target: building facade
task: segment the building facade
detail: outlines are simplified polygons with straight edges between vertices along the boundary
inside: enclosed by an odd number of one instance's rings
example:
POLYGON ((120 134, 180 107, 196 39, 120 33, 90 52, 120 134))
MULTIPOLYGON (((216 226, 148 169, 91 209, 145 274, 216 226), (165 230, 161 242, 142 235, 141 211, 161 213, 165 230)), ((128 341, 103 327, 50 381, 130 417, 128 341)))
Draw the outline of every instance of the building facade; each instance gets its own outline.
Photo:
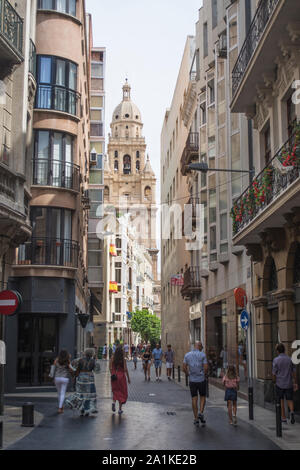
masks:
MULTIPOLYGON (((244 113, 253 125, 256 135, 254 143, 254 163, 256 176, 251 184, 243 186, 244 192, 232 207, 233 227, 233 244, 245 246, 253 264, 253 294, 252 298, 255 358, 255 400, 262 405, 270 405, 273 401, 272 372, 272 361, 275 356, 275 347, 278 342, 284 343, 290 356, 293 351, 293 342, 300 337, 299 280, 300 258, 299 218, 300 195, 299 190, 299 168, 300 142, 299 123, 300 111, 298 86, 300 73, 299 63, 300 43, 299 20, 300 16, 299 7, 295 2, 287 0, 277 0, 258 3, 249 32, 232 71, 232 113, 244 113), (256 40, 253 42, 254 30, 256 40)), ((300 412, 300 391, 295 396, 297 412, 300 412)), ((300 377, 300 369, 297 365, 298 384, 300 377)))
POLYGON ((189 305, 181 296, 181 287, 172 285, 171 277, 177 275, 182 276, 189 262, 189 253, 186 246, 186 241, 183 236, 182 217, 184 206, 189 200, 189 195, 185 177, 181 174, 181 160, 189 135, 188 129, 184 124, 184 113, 185 105, 193 117, 195 105, 192 99, 192 110, 188 104, 189 96, 195 92, 194 87, 189 88, 189 75, 195 51, 194 36, 187 38, 171 106, 166 112, 161 134, 161 202, 162 206, 161 225, 161 287, 162 305, 161 309, 162 331, 162 344, 164 349, 170 342, 176 353, 176 360, 179 366, 182 362, 185 354, 190 348, 189 305))
POLYGON ((90 203, 88 237, 88 279, 91 296, 90 309, 92 330, 90 342, 97 345, 104 344, 100 335, 104 319, 102 306, 103 302, 103 290, 104 286, 103 277, 103 241, 97 233, 97 229, 99 222, 103 216, 104 173, 105 133, 105 75, 106 53, 105 48, 93 47, 92 26, 92 22, 91 15, 88 15, 90 70, 90 112, 91 124, 90 129, 89 194, 90 203))
POLYGON ((73 357, 85 346, 85 335, 81 323, 89 316, 89 297, 87 277, 87 228, 89 203, 87 198, 89 163, 89 75, 86 24, 85 1, 71 1, 59 4, 42 0, 37 4, 36 23, 36 94, 33 112, 33 144, 27 160, 32 161, 30 215, 32 236, 30 240, 19 246, 8 286, 20 292, 24 300, 18 314, 7 321, 6 335, 8 347, 8 376, 6 382, 7 390, 13 390, 17 387, 28 386, 44 386, 50 384, 49 369, 60 349, 67 349, 73 357))
MULTIPOLYGON (((10 275, 14 257, 14 250, 21 243, 25 242, 31 236, 31 225, 29 219, 29 202, 31 198, 30 184, 31 178, 31 160, 30 156, 32 136, 33 103, 36 89, 35 68, 35 37, 36 1, 20 2, 17 7, 13 2, 3 1, 0 6, 1 23, 0 28, 0 157, 0 289, 5 290, 8 286, 7 282, 10 275)), ((3 316, 0 320, 0 338, 3 338, 2 324, 3 316)))

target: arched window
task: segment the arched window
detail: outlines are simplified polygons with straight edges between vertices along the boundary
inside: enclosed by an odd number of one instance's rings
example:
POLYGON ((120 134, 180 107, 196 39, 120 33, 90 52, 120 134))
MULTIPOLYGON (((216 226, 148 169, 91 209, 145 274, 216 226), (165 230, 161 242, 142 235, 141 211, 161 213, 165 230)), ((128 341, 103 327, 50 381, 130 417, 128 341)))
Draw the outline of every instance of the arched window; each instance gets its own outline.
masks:
POLYGON ((123 159, 123 173, 128 175, 131 174, 131 157, 129 155, 125 155, 123 159))
POLYGON ((139 158, 140 156, 140 152, 138 151, 136 151, 136 158, 139 158))
POLYGON ((119 160, 115 160, 114 163, 114 170, 117 171, 118 171, 119 166, 118 161, 119 160))
POLYGON ((269 292, 272 292, 277 291, 278 287, 278 282, 276 266, 273 257, 271 263, 270 267, 269 284, 269 292))
POLYGON ((145 186, 144 194, 146 198, 150 198, 151 196, 151 189, 148 185, 146 188, 145 186))
POLYGON ((140 170, 140 161, 138 161, 140 160, 136 161, 136 169, 138 173, 140 170))
POLYGON ((115 150, 114 155, 115 158, 118 158, 118 152, 119 151, 115 150))

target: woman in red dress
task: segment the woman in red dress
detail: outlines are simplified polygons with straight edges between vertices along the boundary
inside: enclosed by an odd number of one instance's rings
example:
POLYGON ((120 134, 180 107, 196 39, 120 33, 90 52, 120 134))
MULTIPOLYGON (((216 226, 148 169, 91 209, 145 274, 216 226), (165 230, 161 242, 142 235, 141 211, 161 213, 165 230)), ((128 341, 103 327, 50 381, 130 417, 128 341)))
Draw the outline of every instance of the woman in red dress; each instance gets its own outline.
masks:
POLYGON ((127 381, 130 385, 130 379, 125 358, 124 352, 122 346, 118 346, 115 352, 110 361, 110 365, 111 381, 113 397, 112 410, 114 413, 116 410, 116 401, 120 402, 119 403, 119 409, 118 413, 121 414, 123 413, 122 409, 122 405, 126 403, 128 396, 127 381), (126 379, 127 375, 127 380, 126 379))

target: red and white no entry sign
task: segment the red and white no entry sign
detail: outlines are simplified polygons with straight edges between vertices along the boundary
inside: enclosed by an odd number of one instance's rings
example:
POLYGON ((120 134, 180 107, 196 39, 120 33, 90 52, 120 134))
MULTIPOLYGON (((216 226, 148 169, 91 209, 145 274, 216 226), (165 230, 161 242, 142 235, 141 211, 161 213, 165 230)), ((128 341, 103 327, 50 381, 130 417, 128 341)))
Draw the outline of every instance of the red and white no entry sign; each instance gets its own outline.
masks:
POLYGON ((21 297, 20 294, 15 291, 7 290, 5 291, 0 292, 0 314, 5 315, 13 315, 17 310, 19 306, 21 301, 21 297))

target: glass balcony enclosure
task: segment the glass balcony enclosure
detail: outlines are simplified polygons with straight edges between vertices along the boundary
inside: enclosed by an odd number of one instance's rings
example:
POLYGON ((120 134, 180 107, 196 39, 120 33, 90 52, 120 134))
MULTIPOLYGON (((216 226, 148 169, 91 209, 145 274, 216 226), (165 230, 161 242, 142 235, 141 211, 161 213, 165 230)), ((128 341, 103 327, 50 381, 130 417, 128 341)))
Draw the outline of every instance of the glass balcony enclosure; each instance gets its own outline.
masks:
POLYGON ((76 0, 38 0, 38 9, 43 10, 54 10, 58 12, 63 13, 69 14, 75 17, 76 17, 76 0))
POLYGON ((77 65, 74 63, 65 59, 56 57, 37 55, 37 79, 38 87, 36 96, 35 109, 50 109, 68 113, 74 115, 78 115, 78 101, 79 95, 77 92, 77 65))

